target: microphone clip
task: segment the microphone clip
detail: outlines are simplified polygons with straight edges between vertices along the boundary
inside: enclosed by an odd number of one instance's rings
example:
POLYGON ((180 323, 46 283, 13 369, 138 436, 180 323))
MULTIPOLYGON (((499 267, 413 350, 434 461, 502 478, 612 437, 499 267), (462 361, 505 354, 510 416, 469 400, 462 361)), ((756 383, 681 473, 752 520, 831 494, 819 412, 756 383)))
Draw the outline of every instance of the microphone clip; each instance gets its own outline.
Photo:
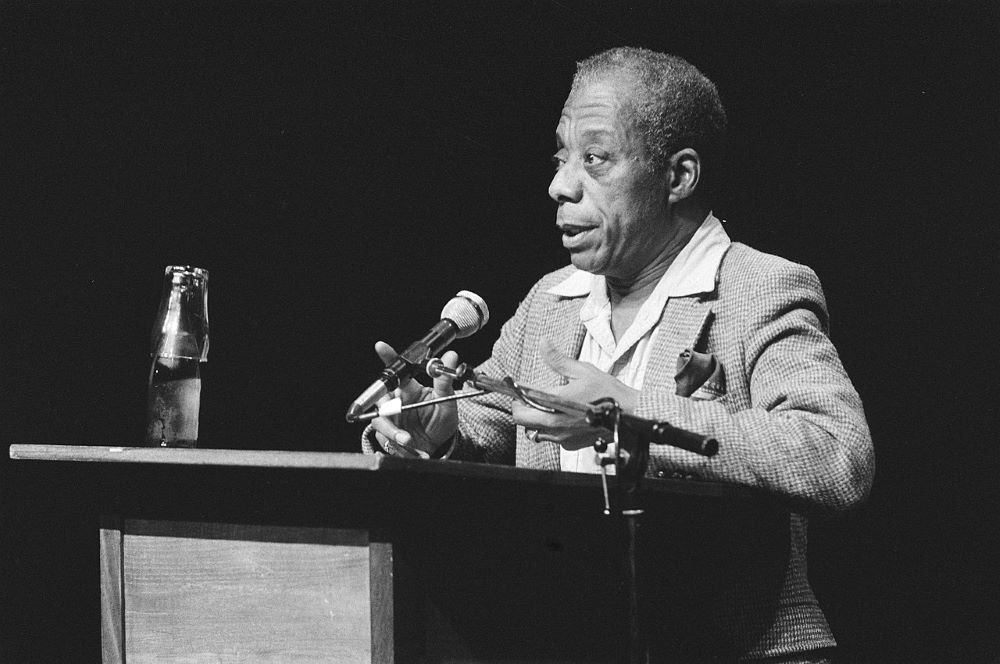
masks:
POLYGON ((611 504, 608 487, 607 466, 614 466, 615 470, 616 503, 619 512, 626 516, 634 516, 642 513, 642 509, 636 505, 636 494, 639 484, 647 469, 649 458, 649 440, 630 427, 620 405, 614 399, 607 397, 592 403, 585 415, 586 422, 592 426, 606 429, 612 432, 613 448, 609 450, 609 442, 602 437, 598 437, 593 446, 600 460, 605 515, 611 515, 611 504))

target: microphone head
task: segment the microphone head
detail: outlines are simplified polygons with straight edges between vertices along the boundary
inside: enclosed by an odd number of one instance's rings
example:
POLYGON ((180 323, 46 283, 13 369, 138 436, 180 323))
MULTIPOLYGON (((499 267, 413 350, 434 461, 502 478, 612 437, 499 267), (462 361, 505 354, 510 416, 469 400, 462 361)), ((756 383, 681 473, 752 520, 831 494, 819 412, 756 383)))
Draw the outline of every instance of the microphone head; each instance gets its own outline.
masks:
POLYGON ((461 290, 446 304, 441 313, 441 318, 451 320, 458 329, 456 338, 464 338, 470 336, 482 328, 489 321, 489 310, 484 300, 476 294, 469 291, 461 290))

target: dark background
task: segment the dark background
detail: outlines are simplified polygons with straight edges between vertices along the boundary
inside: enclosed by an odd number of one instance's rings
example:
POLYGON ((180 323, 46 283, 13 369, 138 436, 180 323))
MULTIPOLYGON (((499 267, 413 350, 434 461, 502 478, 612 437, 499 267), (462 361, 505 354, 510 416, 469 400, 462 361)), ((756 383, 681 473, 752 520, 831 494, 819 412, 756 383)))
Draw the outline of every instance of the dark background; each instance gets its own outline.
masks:
MULTIPOLYGON (((731 120, 731 156, 718 213, 733 238, 813 267, 826 286, 834 339, 864 401, 876 444, 879 473, 869 505, 857 512, 812 525, 811 575, 848 661, 999 661, 998 476, 993 341, 987 323, 997 306, 996 273, 998 4, 991 2, 541 2, 488 3, 290 2, 0 3, 0 229, 2 342, 0 440, 9 443, 135 444, 142 434, 150 329, 166 264, 194 264, 209 269, 212 346, 204 374, 201 438, 205 447, 356 451, 358 429, 342 422, 347 404, 376 374, 375 339, 404 344, 426 331, 455 290, 474 289, 490 304, 494 323, 455 347, 469 360, 484 359, 501 324, 536 277, 565 263, 546 194, 555 125, 577 60, 612 45, 639 45, 684 55, 718 84, 731 120)), ((54 509, 20 479, 16 462, 1 461, 4 578, 0 661, 69 661, 93 640, 58 584, 71 578, 72 540, 54 548, 42 528, 54 509)))

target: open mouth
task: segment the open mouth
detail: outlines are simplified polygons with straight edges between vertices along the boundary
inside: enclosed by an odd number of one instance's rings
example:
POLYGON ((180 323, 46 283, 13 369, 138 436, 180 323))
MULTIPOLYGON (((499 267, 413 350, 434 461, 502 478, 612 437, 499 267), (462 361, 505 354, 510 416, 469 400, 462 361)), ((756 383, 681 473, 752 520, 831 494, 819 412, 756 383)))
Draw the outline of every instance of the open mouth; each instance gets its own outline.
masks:
POLYGON ((563 247, 569 251, 582 250, 589 246, 593 242, 590 238, 591 234, 596 231, 597 226, 583 226, 566 224, 559 226, 563 247))
POLYGON ((563 225, 558 228, 561 234, 568 237, 573 237, 593 229, 595 227, 585 226, 563 225))

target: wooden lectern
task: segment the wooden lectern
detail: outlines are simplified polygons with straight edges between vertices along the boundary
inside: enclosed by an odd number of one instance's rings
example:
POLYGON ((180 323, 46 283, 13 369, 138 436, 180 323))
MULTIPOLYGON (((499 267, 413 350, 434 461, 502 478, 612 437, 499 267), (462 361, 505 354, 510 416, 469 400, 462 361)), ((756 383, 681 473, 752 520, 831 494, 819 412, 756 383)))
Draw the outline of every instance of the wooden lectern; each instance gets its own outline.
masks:
MULTIPOLYGON (((337 453, 37 445, 13 445, 14 471, 37 475, 37 491, 73 490, 99 541, 100 588, 93 588, 94 607, 100 606, 104 663, 184 662, 618 662, 624 627, 622 523, 604 515, 599 477, 447 461, 429 461, 337 453)), ((674 653, 699 652, 713 637, 711 606, 728 590, 753 551, 754 531, 775 513, 764 497, 735 486, 666 479, 643 482, 639 572, 653 661, 668 661, 674 653)))

